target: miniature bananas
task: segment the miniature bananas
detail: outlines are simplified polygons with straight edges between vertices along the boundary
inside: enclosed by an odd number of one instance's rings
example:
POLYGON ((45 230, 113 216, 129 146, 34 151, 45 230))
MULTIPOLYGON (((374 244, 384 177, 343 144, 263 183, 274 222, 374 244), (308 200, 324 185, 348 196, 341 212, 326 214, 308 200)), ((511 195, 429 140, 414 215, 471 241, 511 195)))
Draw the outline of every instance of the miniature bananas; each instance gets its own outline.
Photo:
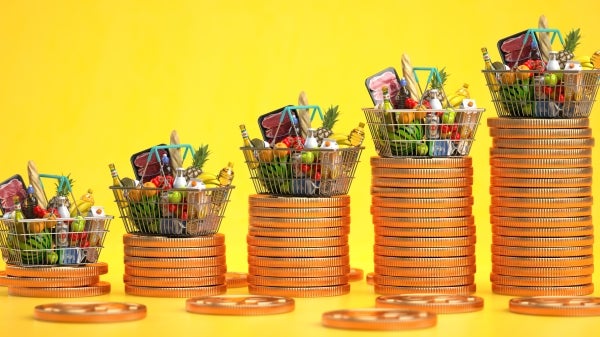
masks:
POLYGON ((456 91, 454 95, 448 98, 449 105, 454 108, 459 108, 462 103, 464 99, 468 99, 470 98, 470 94, 468 90, 469 85, 466 83, 464 83, 461 88, 460 88, 456 91))
POLYGON ((93 195, 93 189, 88 189, 87 193, 83 194, 80 199, 71 204, 69 211, 71 217, 79 215, 85 216, 89 211, 95 202, 93 195))
POLYGON ((196 178, 199 179, 208 187, 208 185, 215 185, 220 186, 220 183, 217 175, 211 173, 205 172, 203 172, 196 178))

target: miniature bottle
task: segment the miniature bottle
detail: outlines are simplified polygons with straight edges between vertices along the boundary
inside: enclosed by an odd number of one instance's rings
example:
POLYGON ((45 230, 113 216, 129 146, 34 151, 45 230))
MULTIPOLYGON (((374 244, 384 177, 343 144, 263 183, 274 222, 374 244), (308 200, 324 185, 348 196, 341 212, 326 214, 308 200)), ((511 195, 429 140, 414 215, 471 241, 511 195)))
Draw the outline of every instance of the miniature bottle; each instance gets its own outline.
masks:
POLYGON ((308 130, 308 134, 305 140, 304 144, 304 148, 307 149, 311 149, 316 148, 319 146, 316 137, 314 136, 315 130, 314 128, 309 128, 308 130))
POLYGON ((37 205, 38 205, 37 199, 35 195, 35 192, 32 185, 29 185, 26 191, 28 193, 27 194, 22 207, 22 211, 25 217, 26 218, 30 219, 35 218, 35 213, 34 215, 33 208, 37 205))
POLYGON ((549 57, 548 61, 546 65, 546 70, 551 71, 559 71, 560 69, 560 64, 557 59, 558 52, 554 51, 550 51, 549 53, 549 57))
POLYGON ((173 188, 185 188, 187 185, 187 181, 184 175, 186 169, 182 168, 177 168, 176 171, 176 176, 174 179, 173 184, 173 188))
POLYGON ((429 102, 432 110, 433 109, 439 110, 443 109, 443 107, 441 101, 437 98, 439 90, 437 89, 430 89, 431 97, 429 100, 429 102))
POLYGON ((127 203, 123 193, 123 184, 120 179, 116 169, 114 163, 109 163, 109 167, 111 174, 112 179, 113 193, 116 200, 119 206, 122 209, 127 206, 127 203))
POLYGON ((349 143, 353 146, 360 146, 364 140, 365 134, 364 128, 365 124, 366 123, 360 122, 358 126, 351 131, 348 137, 348 139, 349 143))
POLYGON ((406 109, 405 103, 407 98, 411 98, 410 93, 407 87, 407 83, 405 78, 400 79, 400 88, 398 94, 396 95, 397 109, 406 109))
POLYGON ((223 186, 230 186, 234 177, 233 164, 232 162, 229 162, 227 166, 222 169, 219 174, 218 179, 222 187, 223 186))
MULTIPOLYGON (((254 151, 251 149, 246 149, 242 152, 244 153, 245 159, 250 169, 252 169, 257 168, 259 164, 258 160, 255 155, 254 151)), ((243 146, 246 148, 253 148, 253 146, 248 134, 248 133, 244 124, 239 125, 240 128, 243 141, 243 146)))
POLYGON ((494 68, 492 64, 491 59, 488 53, 487 48, 483 47, 481 50, 483 55, 484 63, 484 72, 487 82, 488 86, 494 91, 499 91, 500 87, 499 88, 498 80, 496 76, 496 73, 493 72, 494 68))

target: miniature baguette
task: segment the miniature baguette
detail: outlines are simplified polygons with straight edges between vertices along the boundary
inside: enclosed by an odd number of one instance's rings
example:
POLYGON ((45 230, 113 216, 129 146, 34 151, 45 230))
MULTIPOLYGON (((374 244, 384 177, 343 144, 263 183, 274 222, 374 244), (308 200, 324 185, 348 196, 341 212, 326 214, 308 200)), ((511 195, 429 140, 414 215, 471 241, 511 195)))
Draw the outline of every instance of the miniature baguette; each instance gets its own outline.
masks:
POLYGON ((416 100, 419 100, 421 96, 418 89, 418 85, 416 80, 410 60, 407 54, 403 54, 401 59, 403 76, 406 80, 407 86, 412 98, 416 100))
MULTIPOLYGON (((181 152, 179 148, 169 148, 169 152, 171 160, 171 167, 173 172, 174 172, 178 169, 176 168, 181 168, 183 164, 183 160, 181 154, 181 152)), ((179 145, 180 143, 178 134, 176 130, 171 131, 170 140, 170 144, 173 145, 179 145)))
POLYGON ((32 186, 34 190, 34 193, 37 199, 38 205, 45 209, 48 203, 45 193, 40 180, 39 173, 35 164, 31 159, 28 163, 28 173, 29 181, 32 186))
MULTIPOLYGON (((299 118, 300 131, 302 137, 306 138, 308 134, 308 129, 311 128, 311 124, 310 115, 308 109, 300 109, 297 111, 299 118)), ((305 92, 301 91, 299 95, 298 102, 298 106, 308 106, 308 101, 305 92)))
MULTIPOLYGON (((549 58, 549 53, 552 49, 551 44, 549 33, 540 32, 538 37, 539 41, 539 47, 542 58, 546 63, 549 58)), ((538 22, 538 28, 544 29, 548 29, 548 23, 546 17, 543 15, 541 15, 538 22)))

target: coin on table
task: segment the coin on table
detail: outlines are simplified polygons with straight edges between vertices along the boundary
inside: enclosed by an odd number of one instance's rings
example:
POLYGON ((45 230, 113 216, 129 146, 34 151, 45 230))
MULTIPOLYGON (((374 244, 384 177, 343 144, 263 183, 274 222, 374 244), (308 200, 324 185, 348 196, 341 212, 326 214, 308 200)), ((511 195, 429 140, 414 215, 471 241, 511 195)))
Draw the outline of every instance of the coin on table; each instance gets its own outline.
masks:
POLYGON ((374 247, 374 253, 377 255, 401 257, 455 257, 473 255, 475 252, 475 245, 456 247, 403 247, 383 246, 375 244, 374 247))
POLYGON ((574 217, 590 216, 592 215, 592 211, 591 207, 579 207, 557 208, 521 208, 515 207, 493 206, 490 206, 490 214, 496 216, 521 217, 546 218, 565 217, 565 218, 574 217))
POLYGON ((469 266, 475 264, 475 256, 473 255, 453 257, 410 257, 384 256, 379 254, 375 254, 374 259, 375 264, 383 266, 396 267, 425 268, 446 268, 465 266, 469 266))
POLYGON ((495 254, 492 254, 492 264, 496 265, 517 267, 534 268, 540 267, 543 268, 566 268, 588 266, 594 263, 593 255, 589 254, 588 255, 565 257, 523 257, 503 256, 495 254))
POLYGON ((348 274, 348 281, 351 282, 360 281, 362 280, 364 276, 364 272, 362 269, 358 268, 351 268, 349 273, 348 274))
POLYGON ((249 195, 249 207, 288 208, 308 208, 339 207, 350 206, 350 195, 343 195, 327 197, 288 197, 260 194, 249 195))
POLYGON ((372 177, 385 178, 412 178, 416 179, 433 178, 460 178, 474 175, 473 174, 473 167, 445 168, 433 168, 429 169, 425 168, 384 168, 372 167, 371 171, 372 177))
POLYGON ((545 227, 541 228, 531 227, 533 228, 525 227, 509 227, 492 225, 492 232, 493 234, 511 237, 535 237, 558 238, 588 236, 592 236, 594 232, 593 226, 565 227, 545 227))
POLYGON ((378 284, 374 284, 374 292, 380 295, 389 295, 412 294, 426 293, 429 294, 449 294, 470 295, 476 292, 476 284, 453 286, 425 287, 411 287, 391 286, 378 284))
MULTIPOLYGON (((397 228, 436 228, 459 227, 471 226, 474 225, 474 216, 470 214, 463 216, 457 216, 455 217, 447 215, 441 217, 425 216, 419 216, 426 212, 424 211, 415 212, 414 217, 392 216, 373 216, 373 225, 397 228)), ((466 213, 463 209, 453 210, 452 213, 466 213)), ((387 214, 388 209, 385 209, 387 214)))
POLYGON ((491 175, 500 177, 525 178, 565 178, 588 177, 592 177, 593 170, 591 167, 587 168, 559 168, 545 169, 537 168, 533 169, 527 168, 514 168, 492 167, 491 170, 491 175))
POLYGON ((444 157, 436 158, 432 157, 424 158, 414 158, 410 157, 400 158, 389 158, 376 156, 372 156, 370 160, 371 167, 388 168, 444 168, 467 167, 472 167, 472 158, 467 156, 463 157, 444 157))
POLYGON ((408 188, 386 187, 371 186, 371 196, 382 197, 409 198, 443 198, 466 197, 472 196, 472 186, 437 188, 408 188))
POLYGON ((123 278, 123 282, 128 285, 146 287, 173 287, 175 288, 190 287, 215 286, 224 284, 226 281, 225 275, 198 277, 153 277, 133 276, 125 274, 123 278))
POLYGON ((541 128, 537 129, 519 128, 520 129, 512 128, 510 129, 490 127, 489 132, 490 136, 496 138, 551 138, 549 139, 564 138, 570 139, 573 138, 592 138, 592 129, 588 127, 580 128, 541 128))
POLYGON ((406 295, 398 295, 378 296, 376 299, 376 307, 391 308, 419 310, 431 312, 438 314, 458 313, 471 312, 482 310, 484 305, 484 299, 478 296, 466 295, 421 294, 408 294, 406 295))
POLYGON ((138 267, 129 265, 125 265, 125 274, 133 276, 167 278, 179 278, 198 277, 217 276, 226 274, 227 269, 226 264, 211 266, 204 267, 182 268, 158 268, 138 267))
POLYGON ((600 298, 589 296, 532 296, 530 297, 513 298, 509 300, 509 310, 516 313, 534 315, 559 316, 596 316, 600 315, 600 298))
POLYGON ((295 309, 295 302, 293 298, 277 296, 238 295, 215 295, 211 296, 192 297, 186 300, 186 311, 193 313, 203 314, 226 315, 243 315, 247 316, 254 315, 261 315, 280 314, 290 312, 295 309))
POLYGON ((303 238, 320 238, 342 236, 348 235, 350 231, 350 226, 306 228, 282 228, 249 226, 248 233, 251 236, 265 237, 303 238))
POLYGON ((225 245, 213 246, 189 248, 160 248, 148 247, 124 246, 124 252, 125 256, 155 258, 193 258, 212 257, 226 254, 225 253, 225 245))
POLYGON ((120 322, 137 320, 145 318, 147 310, 145 305, 136 303, 124 302, 72 302, 68 303, 53 303, 38 305, 34 308, 34 318, 38 320, 54 322, 73 323, 95 323, 120 322))
POLYGON ((544 228, 567 227, 572 227, 591 226, 593 225, 591 216, 564 217, 560 214, 556 217, 540 217, 534 218, 507 216, 498 216, 492 215, 490 218, 492 224, 497 226, 514 227, 544 228))
POLYGON ((300 257, 296 258, 290 257, 267 257, 248 255, 248 264, 252 266, 283 268, 303 268, 326 267, 348 266, 350 260, 349 255, 345 254, 346 255, 327 257, 323 257, 315 258, 317 257, 306 258, 300 257))
POLYGON ((424 311, 383 308, 365 308, 363 309, 350 309, 329 311, 322 314, 322 325, 328 327, 333 328, 359 330, 402 330, 426 328, 435 326, 437 322, 437 314, 424 311))
POLYGON ((5 272, 1 273, 5 275, 0 275, 0 285, 12 287, 44 288, 51 287, 78 287, 94 285, 99 282, 99 276, 68 277, 57 278, 41 277, 23 277, 7 276, 5 272))
POLYGON ((594 138, 576 138, 570 139, 566 138, 552 139, 541 138, 527 139, 493 138, 492 143, 492 147, 501 148, 528 149, 556 149, 587 148, 592 148, 595 144, 594 138))
POLYGON ((383 246, 400 247, 418 247, 427 248, 458 247, 474 245, 476 242, 476 235, 459 237, 436 237, 432 238, 414 237, 405 237, 387 236, 375 235, 375 244, 383 246))
POLYGON ((249 255, 257 256, 276 257, 303 257, 307 258, 318 257, 326 257, 348 255, 349 251, 349 246, 347 244, 342 246, 320 247, 301 248, 297 247, 288 248, 280 247, 268 247, 248 245, 247 250, 249 255))
POLYGON ((578 256, 591 255, 593 250, 593 245, 583 246, 555 247, 526 247, 504 246, 492 244, 492 254, 505 256, 522 257, 574 257, 578 256))
POLYGON ((575 158, 512 158, 492 157, 489 162, 492 167, 524 168, 541 168, 545 169, 556 168, 570 168, 591 167, 592 163, 591 157, 575 158))
POLYGON ((545 267, 524 267, 504 266, 496 264, 492 264, 492 274, 501 275, 523 277, 559 277, 578 276, 591 275, 594 270, 594 265, 568 267, 559 267, 561 268, 553 267, 549 268, 545 267))
POLYGON ((350 216, 349 216, 314 218, 283 218, 271 217, 249 216, 249 225, 254 227, 279 228, 291 229, 292 228, 312 228, 335 227, 342 227, 350 225, 350 216))
POLYGON ((227 288, 226 284, 194 287, 150 287, 136 286, 125 284, 124 287, 126 294, 137 296, 152 297, 180 298, 185 297, 192 297, 224 294, 226 292, 227 288))
POLYGON ((583 118, 554 119, 546 118, 511 118, 491 117, 487 119, 487 127, 502 129, 500 128, 513 129, 554 129, 585 128, 589 127, 589 118, 583 118))
POLYGON ((284 208, 268 207, 250 206, 248 215, 258 217, 287 218, 299 218, 303 219, 316 218, 325 218, 342 217, 350 215, 350 206, 332 207, 316 207, 294 208, 284 208))
POLYGON ((516 296, 582 296, 592 294, 594 290, 594 285, 591 283, 586 285, 555 287, 546 287, 524 286, 517 286, 503 285, 492 283, 492 292, 503 295, 516 296))
POLYGON ((370 206, 371 214, 375 217, 405 217, 409 218, 416 217, 441 218, 467 217, 472 215, 472 206, 447 208, 443 209, 428 209, 410 208, 406 209, 391 207, 370 206))
POLYGON ((305 238, 283 237, 268 237, 247 235, 247 244, 252 246, 273 247, 284 247, 289 248, 296 247, 300 248, 323 247, 342 246, 348 244, 348 236, 339 236, 315 238, 305 238))
POLYGON ((474 275, 455 276, 437 277, 405 277, 382 275, 376 273, 374 276, 374 285, 382 285, 404 287, 445 287, 469 285, 474 283, 474 275))
POLYGON ((476 227, 474 225, 458 227, 417 227, 412 228, 410 227, 389 227, 376 225, 374 229, 375 235, 386 236, 401 237, 424 238, 437 238, 460 237, 475 235, 476 231, 476 227))
POLYGON ((383 197, 373 196, 370 203, 375 206, 384 207, 413 208, 446 208, 465 207, 472 206, 474 201, 473 196, 463 197, 441 198, 405 198, 383 197))
POLYGON ((8 287, 8 295, 26 297, 62 298, 68 298, 83 297, 104 295, 110 293, 111 287, 110 283, 105 281, 101 281, 93 285, 77 287, 52 287, 42 288, 20 287, 8 287))
POLYGON ((584 285, 592 283, 592 275, 569 276, 559 277, 540 277, 520 276, 500 275, 491 273, 490 277, 490 281, 495 284, 514 286, 546 287, 553 287, 576 286, 584 285))
POLYGON ((223 265, 227 262, 224 254, 219 256, 215 256, 196 258, 160 258, 142 257, 124 256, 124 262, 126 266, 142 267, 149 268, 190 268, 205 267, 223 265))
POLYGON ((491 148, 489 153, 491 158, 498 158, 496 157, 516 159, 517 158, 521 159, 530 158, 561 158, 565 159, 582 158, 589 158, 592 154, 592 148, 576 149, 524 149, 502 148, 491 148))
POLYGON ((492 186, 489 193, 493 196, 529 198, 560 198, 583 197, 592 197, 592 191, 591 187, 556 188, 530 188, 508 187, 500 187, 492 186))
POLYGON ((247 287, 248 283, 247 280, 248 274, 243 272, 226 272, 225 275, 227 288, 234 288, 247 287))
POLYGON ((248 285, 254 285, 276 287, 315 287, 334 286, 348 284, 349 280, 347 275, 330 276, 320 277, 298 277, 264 276, 249 274, 248 277, 248 285))
POLYGON ((477 266, 473 265, 452 267, 400 267, 392 267, 383 265, 375 264, 374 269, 376 274, 398 277, 422 277, 437 278, 474 275, 477 266))
POLYGON ((264 286, 249 284, 248 289, 250 294, 259 295, 286 296, 284 297, 302 297, 306 298, 313 297, 321 297, 338 296, 348 294, 350 291, 350 284, 346 284, 333 286, 313 287, 280 287, 264 286))
POLYGON ((283 277, 319 277, 342 276, 347 276, 351 270, 350 265, 329 267, 308 267, 294 268, 272 267, 266 267, 249 265, 249 276, 253 275, 256 276, 283 277))
POLYGON ((213 235, 190 237, 177 237, 151 236, 137 235, 129 233, 123 234, 123 244, 126 246, 132 246, 152 248, 191 248, 217 246, 223 246, 225 242, 225 237, 222 233, 217 233, 213 235))
POLYGON ((371 182, 371 186, 378 187, 412 188, 451 188, 471 186, 473 185, 473 177, 448 178, 425 178, 421 179, 403 178, 390 178, 372 177, 371 182))
POLYGON ((31 268, 8 264, 6 266, 6 276, 23 277, 36 277, 59 278, 87 277, 92 276, 97 276, 105 274, 108 272, 108 264, 104 262, 98 262, 76 266, 64 266, 42 267, 31 268))

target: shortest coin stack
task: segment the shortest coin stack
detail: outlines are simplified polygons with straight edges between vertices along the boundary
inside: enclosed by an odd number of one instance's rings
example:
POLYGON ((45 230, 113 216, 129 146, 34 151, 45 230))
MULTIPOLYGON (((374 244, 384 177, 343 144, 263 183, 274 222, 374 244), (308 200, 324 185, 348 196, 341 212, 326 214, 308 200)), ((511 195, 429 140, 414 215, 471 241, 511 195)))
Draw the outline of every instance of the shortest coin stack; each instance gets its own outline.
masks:
POLYGON ((225 293, 227 289, 226 276, 227 271, 225 253, 224 235, 219 233, 213 235, 196 237, 174 238, 159 236, 141 236, 128 233, 123 236, 124 250, 125 273, 123 278, 125 285, 125 292, 131 295, 155 297, 188 297, 216 295, 225 293))

